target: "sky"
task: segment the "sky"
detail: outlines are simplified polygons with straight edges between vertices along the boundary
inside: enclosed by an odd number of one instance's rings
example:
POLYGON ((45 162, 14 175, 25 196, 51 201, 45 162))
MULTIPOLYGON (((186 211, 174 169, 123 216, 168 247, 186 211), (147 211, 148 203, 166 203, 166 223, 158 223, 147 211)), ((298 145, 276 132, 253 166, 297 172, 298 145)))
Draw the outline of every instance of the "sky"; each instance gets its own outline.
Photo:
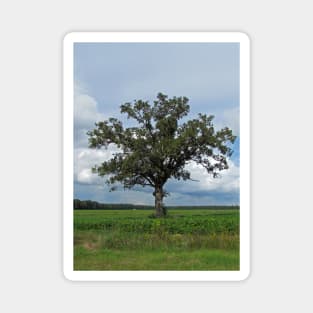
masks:
POLYGON ((154 204, 154 199, 151 188, 138 186, 131 190, 124 190, 121 186, 117 191, 109 192, 109 188, 105 183, 105 179, 90 172, 93 166, 109 159, 114 151, 114 146, 106 149, 88 149, 88 139, 86 132, 94 128, 95 122, 115 117, 121 120, 126 127, 128 122, 124 115, 120 114, 119 108, 121 104, 139 99, 153 101, 159 92, 172 97, 186 96, 189 100, 190 110, 188 118, 196 118, 198 112, 216 116, 213 121, 216 130, 228 126, 238 138, 232 148, 234 152, 229 161, 230 169, 221 172, 221 178, 214 178, 208 175, 203 167, 194 163, 186 165, 193 179, 199 181, 178 181, 171 179, 164 186, 170 195, 164 199, 165 205, 239 205, 239 199, 239 107, 239 43, 75 43, 74 52, 74 197, 83 200, 92 200, 104 203, 154 204))

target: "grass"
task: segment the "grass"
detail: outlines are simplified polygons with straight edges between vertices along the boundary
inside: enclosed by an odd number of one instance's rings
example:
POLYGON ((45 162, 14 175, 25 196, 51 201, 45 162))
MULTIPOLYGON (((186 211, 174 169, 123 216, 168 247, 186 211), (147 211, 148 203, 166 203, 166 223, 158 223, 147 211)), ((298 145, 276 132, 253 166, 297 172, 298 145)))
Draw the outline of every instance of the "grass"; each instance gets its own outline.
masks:
POLYGON ((85 249, 81 246, 75 250, 75 270, 209 270, 238 270, 239 258, 238 253, 232 251, 214 249, 210 250, 203 249, 199 249, 192 251, 185 251, 174 249, 166 251, 140 249, 136 250, 126 250, 102 249, 98 251, 85 249))
POLYGON ((149 218, 152 212, 147 210, 100 211, 82 210, 74 211, 74 270, 239 270, 239 210, 193 210, 177 210, 170 212, 168 218, 162 219, 149 218))

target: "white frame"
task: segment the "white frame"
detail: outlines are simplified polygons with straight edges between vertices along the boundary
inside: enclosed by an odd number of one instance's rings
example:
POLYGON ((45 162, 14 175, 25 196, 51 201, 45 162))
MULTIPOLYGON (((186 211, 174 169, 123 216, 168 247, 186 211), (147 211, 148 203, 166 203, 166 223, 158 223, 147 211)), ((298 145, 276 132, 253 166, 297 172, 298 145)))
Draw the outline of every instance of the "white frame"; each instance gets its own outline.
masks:
POLYGON ((63 263, 64 276, 68 279, 74 281, 238 281, 246 279, 250 273, 250 40, 246 34, 238 32, 73 32, 65 36, 63 45, 64 51, 63 68, 64 72, 63 91, 63 207, 63 263), (240 270, 236 271, 74 271, 73 266, 73 116, 74 100, 73 49, 75 42, 178 42, 233 42, 240 43, 240 270))

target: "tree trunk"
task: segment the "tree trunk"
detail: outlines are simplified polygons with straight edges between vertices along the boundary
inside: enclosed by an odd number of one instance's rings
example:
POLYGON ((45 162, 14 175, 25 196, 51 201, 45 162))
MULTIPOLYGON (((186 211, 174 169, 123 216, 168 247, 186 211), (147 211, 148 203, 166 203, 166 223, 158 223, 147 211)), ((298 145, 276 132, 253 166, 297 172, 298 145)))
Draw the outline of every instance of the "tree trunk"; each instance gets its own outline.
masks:
POLYGON ((164 214, 163 203, 163 191, 162 187, 155 187, 155 191, 154 193, 155 199, 155 203, 156 217, 162 217, 166 214, 164 214))

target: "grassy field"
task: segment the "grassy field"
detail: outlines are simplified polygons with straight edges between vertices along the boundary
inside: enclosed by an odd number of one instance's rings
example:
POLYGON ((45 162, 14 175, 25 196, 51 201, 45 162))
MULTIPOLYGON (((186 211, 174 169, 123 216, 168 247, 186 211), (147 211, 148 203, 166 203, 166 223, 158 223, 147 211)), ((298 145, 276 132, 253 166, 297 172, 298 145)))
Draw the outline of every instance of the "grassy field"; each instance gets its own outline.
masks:
POLYGON ((74 210, 74 270, 239 270, 239 210, 210 210, 202 208, 201 209, 177 210, 170 210, 167 218, 161 219, 152 218, 152 210, 74 210))

